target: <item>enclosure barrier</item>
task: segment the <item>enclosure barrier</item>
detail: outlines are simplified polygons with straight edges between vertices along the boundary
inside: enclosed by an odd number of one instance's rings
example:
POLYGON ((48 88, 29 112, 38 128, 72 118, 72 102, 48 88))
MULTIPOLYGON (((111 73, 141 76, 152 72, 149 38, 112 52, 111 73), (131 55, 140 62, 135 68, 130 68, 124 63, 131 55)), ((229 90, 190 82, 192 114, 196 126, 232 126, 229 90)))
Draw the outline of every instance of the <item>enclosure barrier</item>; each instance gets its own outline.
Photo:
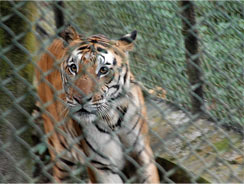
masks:
MULTIPOLYGON (((35 79, 35 70, 38 70, 37 62, 50 45, 68 25, 75 27, 81 35, 89 36, 96 34, 102 34, 115 39, 136 29, 138 33, 134 50, 130 54, 130 68, 135 77, 137 82, 143 90, 147 108, 150 140, 161 182, 173 182, 177 183, 200 182, 242 183, 244 179, 244 146, 243 142, 244 110, 244 66, 243 62, 244 42, 244 3, 240 1, 198 1, 169 2, 159 1, 59 1, 54 2, 0 1, 0 8, 0 176, 0 182, 55 182, 52 173, 52 168, 58 160, 51 161, 47 147, 51 144, 47 141, 52 134, 44 134, 43 121, 43 114, 49 114, 45 109, 49 104, 42 104, 35 88, 41 83, 35 79)), ((69 172, 70 177, 66 182, 88 182, 85 166, 90 164, 92 158, 84 157, 85 161, 74 170, 69 172)), ((59 67, 57 63, 52 70, 42 74, 43 78, 59 67)), ((63 120, 56 125, 66 122, 63 120)), ((126 179, 125 182, 134 182, 126 179)), ((140 168, 136 168, 140 173, 140 168)))

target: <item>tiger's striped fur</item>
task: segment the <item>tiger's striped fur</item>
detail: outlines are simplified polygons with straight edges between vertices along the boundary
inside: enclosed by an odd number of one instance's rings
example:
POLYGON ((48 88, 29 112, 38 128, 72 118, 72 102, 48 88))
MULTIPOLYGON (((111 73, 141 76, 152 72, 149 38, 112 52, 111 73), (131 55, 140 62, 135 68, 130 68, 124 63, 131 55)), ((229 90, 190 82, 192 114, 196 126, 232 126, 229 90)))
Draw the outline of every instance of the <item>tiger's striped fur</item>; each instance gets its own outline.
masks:
POLYGON ((61 35, 64 40, 58 39, 54 40, 47 52, 43 55, 38 63, 39 68, 35 71, 39 82, 37 90, 42 104, 45 104, 45 110, 43 115, 45 132, 48 137, 49 149, 54 164, 53 174, 57 182, 62 182, 69 174, 69 169, 75 169, 78 162, 87 165, 89 177, 91 182, 102 182, 121 183, 126 182, 129 178, 136 182, 144 182, 155 183, 159 182, 157 170, 155 166, 152 151, 149 144, 148 131, 146 120, 146 111, 143 96, 140 87, 133 82, 134 78, 129 69, 128 57, 128 53, 133 47, 133 42, 136 37, 136 31, 124 36, 119 40, 111 40, 101 35, 97 35, 86 38, 79 36, 73 28, 69 26, 61 35))

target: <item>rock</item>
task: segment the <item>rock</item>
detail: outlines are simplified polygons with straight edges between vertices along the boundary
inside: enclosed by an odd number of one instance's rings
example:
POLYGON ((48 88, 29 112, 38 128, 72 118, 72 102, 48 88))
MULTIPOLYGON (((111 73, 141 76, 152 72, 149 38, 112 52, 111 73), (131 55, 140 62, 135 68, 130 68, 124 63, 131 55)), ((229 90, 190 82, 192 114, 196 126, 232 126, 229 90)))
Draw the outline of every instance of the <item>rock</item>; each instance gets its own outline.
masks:
MULTIPOLYGON (((232 183, 237 182, 242 182, 244 178, 243 161, 244 142, 241 136, 235 132, 226 130, 217 123, 211 122, 205 119, 200 118, 171 105, 164 100, 157 98, 153 98, 147 97, 146 102, 150 127, 151 145, 156 157, 159 159, 163 159, 173 163, 178 167, 183 168, 186 170, 187 175, 191 176, 191 181, 196 181, 200 176, 210 182, 232 183)), ((171 169, 165 173, 173 172, 171 169)), ((162 165, 162 167, 169 167, 166 165, 162 165)), ((165 162, 161 162, 161 164, 165 164, 165 162)), ((180 181, 181 183, 186 181, 180 181)))

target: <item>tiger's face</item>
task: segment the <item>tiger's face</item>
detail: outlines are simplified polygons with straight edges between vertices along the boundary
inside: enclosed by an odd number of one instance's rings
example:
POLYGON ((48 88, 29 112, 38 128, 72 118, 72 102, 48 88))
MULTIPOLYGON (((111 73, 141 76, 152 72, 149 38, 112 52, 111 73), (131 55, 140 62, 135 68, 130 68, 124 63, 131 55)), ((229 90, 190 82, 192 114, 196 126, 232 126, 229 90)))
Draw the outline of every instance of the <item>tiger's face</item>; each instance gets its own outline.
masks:
MULTIPOLYGON (((70 50, 61 65, 61 70, 64 90, 66 95, 66 102, 70 108, 75 109, 75 114, 83 117, 87 117, 94 119, 97 114, 102 114, 111 107, 111 104, 115 103, 118 98, 123 95, 123 91, 129 88, 130 75, 128 60, 128 52, 132 47, 132 43, 136 37, 136 33, 135 31, 130 34, 126 35, 119 40, 110 40, 101 35, 92 36, 86 39, 73 35, 74 39, 68 40, 70 50)), ((77 34, 76 31, 71 34, 77 34)), ((72 28, 71 31, 74 31, 72 28)))

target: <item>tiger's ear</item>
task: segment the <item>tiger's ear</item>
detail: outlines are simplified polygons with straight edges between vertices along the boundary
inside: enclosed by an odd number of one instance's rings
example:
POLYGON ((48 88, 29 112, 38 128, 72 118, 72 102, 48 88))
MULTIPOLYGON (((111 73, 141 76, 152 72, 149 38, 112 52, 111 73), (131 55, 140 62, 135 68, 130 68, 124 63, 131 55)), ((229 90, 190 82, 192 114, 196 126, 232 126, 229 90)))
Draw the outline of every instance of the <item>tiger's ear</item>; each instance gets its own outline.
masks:
POLYGON ((74 40, 79 39, 79 37, 80 37, 76 31, 72 26, 68 26, 65 30, 60 33, 60 35, 67 44, 68 42, 68 44, 74 40))
POLYGON ((123 37, 119 39, 116 43, 117 46, 126 51, 131 51, 133 49, 134 43, 133 43, 135 40, 137 35, 137 31, 135 30, 133 31, 129 34, 124 35, 123 37))

